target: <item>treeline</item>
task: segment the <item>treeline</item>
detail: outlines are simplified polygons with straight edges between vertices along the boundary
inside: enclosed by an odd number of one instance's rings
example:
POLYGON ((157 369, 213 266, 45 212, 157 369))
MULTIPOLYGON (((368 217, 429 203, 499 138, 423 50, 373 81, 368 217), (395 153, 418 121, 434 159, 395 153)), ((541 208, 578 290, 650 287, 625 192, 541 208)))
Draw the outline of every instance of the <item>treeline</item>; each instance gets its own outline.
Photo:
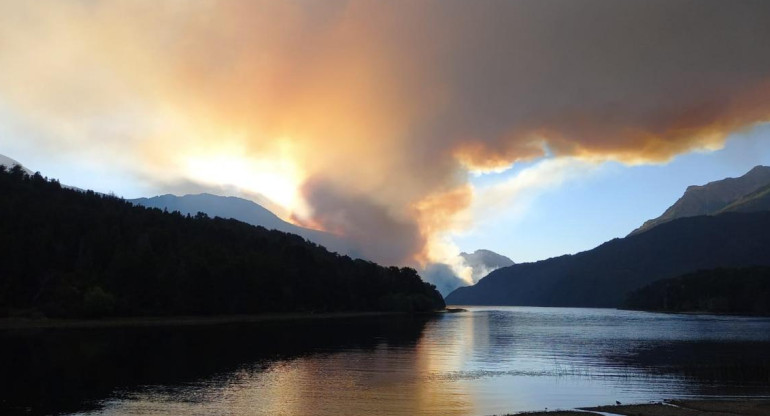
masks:
POLYGON ((770 315, 770 267, 750 267, 746 268, 720 268, 695 272, 675 278, 660 280, 634 291, 629 294, 624 306, 629 309, 677 312, 691 312, 695 311, 734 314, 747 314, 770 315))
POLYGON ((444 301, 433 285, 424 283, 412 268, 381 267, 374 263, 335 254, 298 236, 219 218, 209 218, 203 213, 193 216, 136 206, 116 197, 64 188, 56 181, 44 178, 40 174, 28 175, 19 167, 8 169, 0 166, 0 315, 43 315, 51 317, 69 317, 240 314, 272 312, 383 311, 426 311, 444 308, 444 301))

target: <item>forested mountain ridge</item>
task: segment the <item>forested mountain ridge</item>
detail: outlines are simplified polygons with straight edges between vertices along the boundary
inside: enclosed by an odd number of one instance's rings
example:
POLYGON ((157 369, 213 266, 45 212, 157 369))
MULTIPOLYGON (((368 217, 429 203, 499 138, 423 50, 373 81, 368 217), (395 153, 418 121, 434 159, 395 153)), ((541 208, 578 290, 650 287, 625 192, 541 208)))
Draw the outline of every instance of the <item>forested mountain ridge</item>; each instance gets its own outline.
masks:
POLYGON ((441 309, 445 303, 433 286, 423 282, 413 269, 384 266, 335 254, 298 236, 201 214, 192 216, 139 207, 115 197, 63 188, 57 181, 47 179, 38 174, 28 176, 21 167, 0 169, 0 315, 26 314, 59 317, 253 313, 298 311, 389 310, 417 311, 441 309))
POLYGON ((770 266, 770 211, 749 213, 729 213, 713 216, 686 217, 667 222, 642 233, 607 242, 591 250, 573 255, 567 255, 533 263, 518 264, 494 271, 473 286, 459 288, 447 296, 447 303, 458 305, 462 304, 596 307, 619 307, 629 292, 659 279, 669 278, 702 269, 721 267, 743 267, 759 265, 770 266))
MULTIPOLYGON (((193 215, 201 212, 213 217, 230 218, 254 225, 298 235, 331 251, 355 258, 364 258, 355 241, 327 232, 306 228, 286 222, 267 208, 254 201, 237 197, 216 195, 205 193, 179 196, 168 194, 145 198, 128 199, 128 202, 147 207, 193 215)), ((472 281, 476 282, 490 272, 498 268, 512 265, 513 261, 506 257, 488 250, 481 249, 471 253, 460 253, 465 265, 471 268, 472 281)), ((448 294, 457 287, 468 283, 457 277, 450 267, 444 264, 432 264, 418 271, 423 280, 436 285, 441 294, 448 294)))
POLYGON ((200 211, 212 217, 231 218, 253 225, 298 235, 310 241, 323 246, 331 251, 356 258, 360 257, 351 244, 342 238, 330 233, 301 227, 285 221, 266 208, 252 201, 237 197, 216 195, 204 193, 200 194, 178 196, 169 194, 146 198, 138 198, 127 201, 150 208, 157 208, 171 212, 178 211, 183 214, 189 214, 194 215, 200 211))

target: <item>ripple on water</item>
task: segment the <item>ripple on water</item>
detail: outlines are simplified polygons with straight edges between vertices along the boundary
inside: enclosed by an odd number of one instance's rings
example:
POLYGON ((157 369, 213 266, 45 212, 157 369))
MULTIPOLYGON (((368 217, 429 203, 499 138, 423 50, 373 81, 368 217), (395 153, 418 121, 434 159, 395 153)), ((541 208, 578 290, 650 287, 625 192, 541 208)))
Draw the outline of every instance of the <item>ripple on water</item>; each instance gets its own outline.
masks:
MULTIPOLYGON (((729 396, 767 396, 770 392, 770 360, 766 356, 770 342, 770 319, 760 318, 660 314, 599 309, 535 308, 469 308, 467 312, 424 318, 382 318, 200 328, 65 333, 6 336, 2 348, 27 351, 34 344, 38 351, 68 351, 58 362, 47 363, 52 368, 72 369, 39 377, 47 385, 9 386, 3 399, 49 404, 53 412, 110 415, 381 415, 474 415, 596 405, 616 402, 640 402, 678 397, 729 396), (35 396, 38 391, 63 391, 61 398, 35 396)), ((10 369, 19 377, 42 370, 31 354, 10 369)))

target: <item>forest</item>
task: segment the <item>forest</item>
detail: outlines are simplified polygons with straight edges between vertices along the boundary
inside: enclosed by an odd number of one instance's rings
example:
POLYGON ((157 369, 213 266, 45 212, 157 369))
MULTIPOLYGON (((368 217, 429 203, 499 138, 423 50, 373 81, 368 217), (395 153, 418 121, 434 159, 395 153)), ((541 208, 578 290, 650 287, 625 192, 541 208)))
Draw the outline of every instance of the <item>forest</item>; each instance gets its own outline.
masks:
POLYGON ((759 266, 740 268, 720 268, 699 271, 674 278, 660 280, 632 292, 627 297, 624 307, 630 309, 675 312, 705 312, 733 314, 770 315, 770 267, 759 266))
POLYGON ((0 316, 83 318, 122 316, 249 314, 273 312, 394 311, 414 312, 444 309, 444 301, 433 285, 423 282, 414 269, 382 266, 371 262, 339 255, 295 235, 253 226, 234 220, 209 217, 201 213, 193 216, 135 206, 118 197, 67 188, 38 174, 28 175, 19 166, 9 169, 0 166, 0 316))

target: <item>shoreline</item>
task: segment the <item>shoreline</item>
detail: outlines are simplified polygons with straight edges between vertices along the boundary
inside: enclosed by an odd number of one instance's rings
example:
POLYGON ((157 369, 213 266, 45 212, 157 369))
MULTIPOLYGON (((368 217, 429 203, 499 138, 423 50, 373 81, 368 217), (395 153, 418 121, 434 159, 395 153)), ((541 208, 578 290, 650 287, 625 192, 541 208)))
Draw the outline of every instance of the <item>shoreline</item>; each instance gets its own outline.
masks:
POLYGON ((764 416, 770 414, 770 399, 764 398, 743 398, 741 399, 687 399, 665 400, 660 402, 637 404, 622 404, 591 407, 584 407, 567 410, 525 412, 503 415, 507 416, 643 416, 764 416))
MULTIPOLYGON (((116 317, 112 318, 86 319, 32 318, 0 318, 0 330, 33 329, 74 329, 97 328, 144 327, 179 326, 196 326, 238 324, 282 322, 313 320, 354 318, 364 318, 402 316, 409 316, 409 313, 393 311, 373 311, 371 312, 339 312, 317 313, 304 312, 300 313, 275 313, 252 315, 181 316, 116 317)), ((413 314, 417 316, 445 313, 445 311, 436 311, 413 314)))
POLYGON ((446 309, 461 309, 470 307, 485 308, 491 308, 500 307, 507 308, 511 307, 534 308, 553 308, 576 309, 596 309, 613 310, 635 312, 654 313, 672 315, 704 315, 734 317, 759 318, 770 318, 770 314, 756 313, 722 312, 703 310, 693 310, 683 311, 663 310, 641 309, 634 309, 622 307, 597 307, 567 306, 518 305, 483 305, 449 304, 446 309))
POLYGON ((754 313, 747 313, 725 312, 691 310, 685 311, 657 310, 631 309, 625 308, 617 308, 617 310, 639 312, 656 313, 674 315, 706 315, 717 316, 736 317, 759 318, 766 318, 770 317, 770 314, 754 313))

